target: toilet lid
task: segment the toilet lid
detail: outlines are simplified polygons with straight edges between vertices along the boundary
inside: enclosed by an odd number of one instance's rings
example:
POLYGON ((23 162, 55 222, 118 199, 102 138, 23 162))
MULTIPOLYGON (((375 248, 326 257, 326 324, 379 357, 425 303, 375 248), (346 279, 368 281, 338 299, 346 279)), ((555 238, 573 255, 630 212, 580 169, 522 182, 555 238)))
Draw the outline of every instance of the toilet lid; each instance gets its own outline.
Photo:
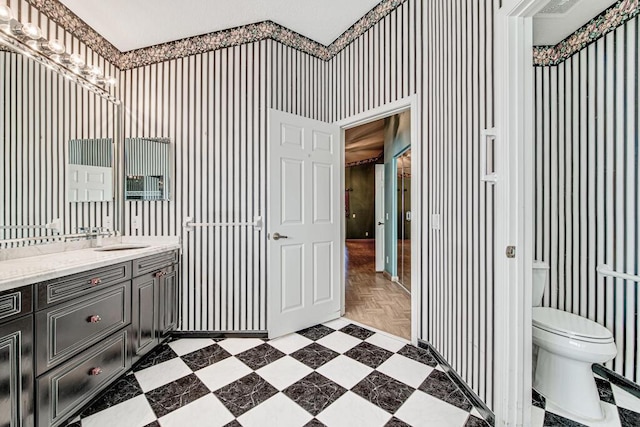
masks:
POLYGON ((611 341, 613 337, 611 332, 605 327, 595 322, 583 317, 567 312, 552 308, 544 307, 534 307, 532 315, 533 325, 549 332, 563 335, 584 341, 611 341))

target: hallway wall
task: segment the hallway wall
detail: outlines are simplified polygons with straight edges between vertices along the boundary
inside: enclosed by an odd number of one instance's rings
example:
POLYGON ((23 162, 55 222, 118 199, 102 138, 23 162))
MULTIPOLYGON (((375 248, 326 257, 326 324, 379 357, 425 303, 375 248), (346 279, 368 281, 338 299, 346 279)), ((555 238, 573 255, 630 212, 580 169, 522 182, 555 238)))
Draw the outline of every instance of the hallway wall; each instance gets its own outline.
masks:
POLYGON ((375 163, 369 163, 367 164, 345 168, 345 189, 350 189, 348 196, 349 198, 349 214, 346 218, 346 239, 371 239, 375 238, 375 229, 376 225, 375 212, 375 163))

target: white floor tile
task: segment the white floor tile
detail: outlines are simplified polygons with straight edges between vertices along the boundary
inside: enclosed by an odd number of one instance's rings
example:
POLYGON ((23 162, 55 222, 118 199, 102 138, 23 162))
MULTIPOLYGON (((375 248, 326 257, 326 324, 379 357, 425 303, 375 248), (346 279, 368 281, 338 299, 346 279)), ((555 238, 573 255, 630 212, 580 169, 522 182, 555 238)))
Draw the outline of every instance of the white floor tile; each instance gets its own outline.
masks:
POLYGON ((192 373, 191 369, 179 358, 175 358, 170 360, 134 373, 144 393, 176 380, 192 373))
POLYGON ((544 425, 545 410, 542 409, 538 407, 533 406, 531 412, 531 427, 543 427, 544 425))
POLYGON ((174 341, 170 342, 169 345, 175 353, 179 356, 181 356, 214 344, 214 342, 212 339, 202 338, 191 338, 187 339, 181 339, 174 341))
POLYGON ((266 426, 291 427, 300 427, 308 422, 313 418, 310 414, 282 393, 279 393, 237 418, 243 427, 262 427, 266 426))
POLYGON ((592 421, 583 419, 567 412, 553 403, 547 401, 545 407, 547 411, 578 422, 590 427, 619 427, 621 424, 618 411, 616 406, 605 402, 600 401, 605 417, 604 419, 600 421, 592 421))
POLYGON ((229 338, 217 343, 232 355, 236 355, 250 349, 260 345, 264 343, 264 341, 260 339, 252 338, 229 338))
POLYGON ((159 421, 162 427, 221 427, 232 421, 235 418, 213 394, 209 394, 160 418, 159 421))
POLYGON ((375 334, 366 339, 365 341, 380 347, 388 350, 392 352, 397 352, 407 344, 402 341, 394 339, 380 333, 375 333, 375 334))
POLYGON ((326 425, 333 427, 373 427, 384 426, 392 416, 389 413, 352 392, 348 391, 323 411, 316 418, 326 425))
POLYGON ((270 364, 256 371, 256 373, 279 390, 283 390, 289 386, 314 371, 306 365, 289 356, 285 356, 270 364))
POLYGON ((341 318, 335 319, 328 322, 324 323, 324 325, 334 329, 338 330, 352 323, 350 321, 342 316, 341 318))
POLYGON ((418 388, 431 372, 433 368, 398 354, 394 354, 376 369, 379 371, 387 375, 413 387, 418 388))
POLYGON ((396 413, 395 416, 405 422, 415 427, 428 427, 432 426, 437 427, 461 427, 465 424, 469 414, 465 411, 436 398, 419 391, 415 391, 396 413))
POLYGON ((212 392, 251 373, 251 369, 239 360, 234 357, 230 357, 197 371, 196 375, 212 392))
POLYGON ((140 395, 131 399, 106 409, 86 418, 83 418, 81 423, 83 427, 103 427, 107 426, 130 427, 142 427, 156 420, 156 416, 144 395, 140 395))
POLYGON ((344 355, 340 355, 317 369, 317 372, 347 389, 350 389, 358 383, 374 370, 373 369, 344 355))
POLYGON ((611 384, 614 395, 615 401, 618 406, 640 413, 640 399, 629 393, 619 387, 615 385, 611 384))
POLYGON ((339 331, 336 331, 324 337, 317 341, 317 343, 335 351, 340 353, 344 353, 357 345, 363 341, 352 336, 339 331))
POLYGON ((296 333, 294 333, 269 341, 268 344, 276 348, 286 354, 290 354, 312 343, 313 341, 303 336, 296 333))

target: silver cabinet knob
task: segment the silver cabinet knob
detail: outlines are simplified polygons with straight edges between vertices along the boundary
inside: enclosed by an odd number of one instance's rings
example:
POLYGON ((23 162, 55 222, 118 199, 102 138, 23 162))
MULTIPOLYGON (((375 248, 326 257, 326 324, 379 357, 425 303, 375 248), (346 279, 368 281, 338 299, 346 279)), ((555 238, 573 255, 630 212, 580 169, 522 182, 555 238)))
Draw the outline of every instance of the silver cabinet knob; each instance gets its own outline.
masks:
POLYGON ((286 239, 288 238, 288 236, 279 234, 278 232, 274 232, 272 236, 273 240, 286 239))

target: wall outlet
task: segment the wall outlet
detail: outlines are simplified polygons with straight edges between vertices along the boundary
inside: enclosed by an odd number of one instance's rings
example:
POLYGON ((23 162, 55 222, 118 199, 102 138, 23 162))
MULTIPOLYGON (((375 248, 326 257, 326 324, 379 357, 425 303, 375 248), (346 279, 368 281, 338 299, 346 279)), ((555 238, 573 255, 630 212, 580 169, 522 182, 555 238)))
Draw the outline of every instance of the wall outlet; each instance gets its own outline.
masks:
POLYGON ((138 215, 134 215, 136 216, 132 216, 131 221, 131 227, 132 231, 139 231, 141 228, 142 224, 141 217, 138 215))
POLYGON ((352 215, 352 218, 356 218, 356 214, 354 212, 352 215))
POLYGON ((110 231, 113 231, 113 217, 109 215, 107 215, 104 217, 103 224, 103 228, 105 228, 110 231))
POLYGON ((386 256, 386 264, 389 264, 389 258, 390 257, 386 256))
POLYGON ((441 228, 441 215, 439 214, 432 214, 431 219, 431 225, 432 229, 436 230, 440 230, 441 228))
POLYGON ((387 220, 388 222, 389 218, 389 214, 387 213, 385 213, 385 220, 387 220))
POLYGON ((365 237, 368 237, 369 236, 369 232, 367 230, 365 233, 365 237))

